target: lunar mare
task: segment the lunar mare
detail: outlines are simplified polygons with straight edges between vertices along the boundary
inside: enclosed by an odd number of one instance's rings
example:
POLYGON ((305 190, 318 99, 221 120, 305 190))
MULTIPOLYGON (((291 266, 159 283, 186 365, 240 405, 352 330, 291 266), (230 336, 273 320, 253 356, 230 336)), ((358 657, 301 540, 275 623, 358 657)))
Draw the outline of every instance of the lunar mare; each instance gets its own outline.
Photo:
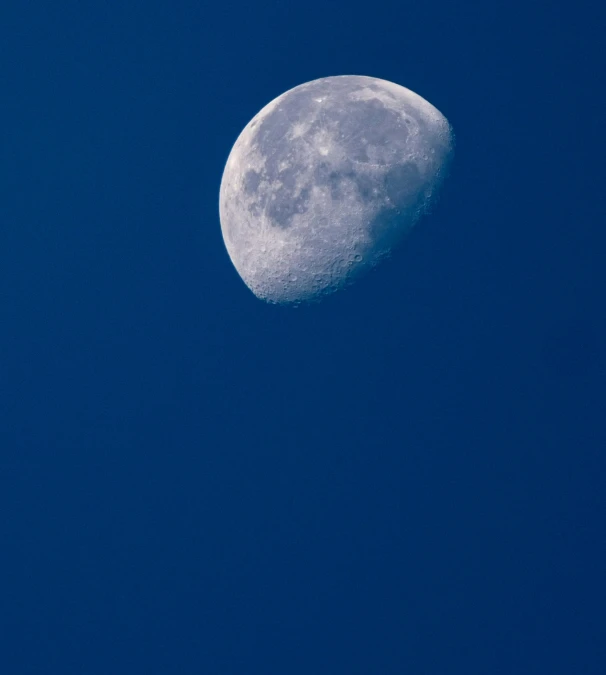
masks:
POLYGON ((453 135, 448 121, 436 108, 412 91, 388 81, 362 76, 337 76, 315 80, 293 88, 270 102, 248 123, 235 142, 223 172, 219 201, 221 226, 226 248, 238 273, 256 296, 271 303, 286 304, 316 300, 345 286, 388 256, 431 204, 444 177, 453 152, 453 135))

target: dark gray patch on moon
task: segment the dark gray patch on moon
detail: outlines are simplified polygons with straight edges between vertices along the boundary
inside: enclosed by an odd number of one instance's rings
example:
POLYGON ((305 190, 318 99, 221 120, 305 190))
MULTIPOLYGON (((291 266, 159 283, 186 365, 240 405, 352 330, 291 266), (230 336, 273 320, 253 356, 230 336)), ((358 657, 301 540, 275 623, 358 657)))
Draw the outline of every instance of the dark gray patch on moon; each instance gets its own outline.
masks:
POLYGON ((253 170, 249 170, 246 174, 244 178, 244 187, 245 191, 249 194, 255 193, 258 188, 261 181, 261 175, 253 170))
POLYGON ((343 195, 343 188, 347 182, 353 183, 356 187, 360 199, 364 202, 369 202, 377 198, 378 192, 370 176, 354 171, 352 163, 347 161, 342 163, 338 168, 328 162, 322 162, 315 167, 314 172, 314 184, 319 187, 329 187, 332 200, 339 200, 343 195))
POLYGON ((417 203, 423 199, 422 182, 420 171, 415 163, 408 161, 403 164, 394 166, 387 171, 383 180, 385 191, 391 203, 397 208, 406 208, 417 203))
POLYGON ((267 210, 267 215, 271 221, 271 224, 276 227, 285 228, 290 225, 295 214, 302 214, 307 211, 311 189, 307 187, 303 188, 299 194, 295 194, 293 188, 281 187, 275 192, 275 198, 270 199, 267 210))
MULTIPOLYGON (((369 146, 373 146, 378 149, 391 145, 394 149, 406 146, 407 129, 401 126, 400 115, 392 110, 388 110, 382 102, 375 99, 367 101, 354 101, 348 108, 347 116, 343 118, 342 111, 337 108, 326 112, 326 118, 332 126, 338 127, 342 135, 344 147, 351 157, 363 161, 369 161, 367 151, 369 146)), ((377 152, 379 160, 383 159, 383 153, 377 152)))
POLYGON ((310 300, 339 288, 389 254, 427 206, 427 195, 434 194, 452 154, 452 135, 447 121, 434 107, 408 89, 381 80, 353 75, 316 80, 291 90, 264 108, 242 132, 228 159, 221 186, 220 206, 222 230, 232 261, 253 292, 271 302, 295 302, 310 300))

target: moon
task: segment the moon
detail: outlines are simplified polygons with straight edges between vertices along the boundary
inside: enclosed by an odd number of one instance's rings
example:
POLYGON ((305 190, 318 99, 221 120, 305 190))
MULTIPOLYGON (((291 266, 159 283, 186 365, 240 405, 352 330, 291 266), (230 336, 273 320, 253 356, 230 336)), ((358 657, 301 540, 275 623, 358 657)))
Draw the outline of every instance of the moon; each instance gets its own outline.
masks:
POLYGON ((245 126, 230 152, 221 181, 219 207, 221 226, 226 249, 240 277, 258 298, 274 304, 294 304, 315 301, 346 286, 388 257, 434 200, 453 155, 454 137, 448 121, 434 106, 410 90, 388 81, 371 77, 346 75, 317 79, 295 87, 271 101, 245 126))

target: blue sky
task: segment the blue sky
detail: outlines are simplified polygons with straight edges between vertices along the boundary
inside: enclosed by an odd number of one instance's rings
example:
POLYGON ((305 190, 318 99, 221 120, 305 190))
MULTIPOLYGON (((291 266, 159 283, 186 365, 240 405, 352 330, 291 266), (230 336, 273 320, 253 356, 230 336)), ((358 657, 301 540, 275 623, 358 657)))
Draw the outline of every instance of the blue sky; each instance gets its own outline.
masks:
POLYGON ((597 85, 603 70, 599 9, 561 3, 463 2, 202 3, 198 2, 46 3, 5 3, 0 11, 1 136, 0 265, 0 530, 4 573, 0 582, 0 670, 12 675, 85 673, 326 674, 602 674, 605 668, 605 338, 603 90, 597 85), (287 309, 264 305, 245 288, 224 250, 218 216, 218 191, 224 163, 240 130, 261 107, 285 90, 313 78, 355 73, 391 80, 418 92, 447 116, 458 138, 455 162, 438 204, 389 263, 354 287, 314 307, 287 309))

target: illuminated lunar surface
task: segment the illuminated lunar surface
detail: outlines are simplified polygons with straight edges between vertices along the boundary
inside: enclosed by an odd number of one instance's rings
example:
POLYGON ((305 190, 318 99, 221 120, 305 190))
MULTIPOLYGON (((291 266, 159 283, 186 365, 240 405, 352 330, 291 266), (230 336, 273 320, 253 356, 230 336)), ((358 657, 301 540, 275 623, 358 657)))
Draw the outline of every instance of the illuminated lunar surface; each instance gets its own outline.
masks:
POLYGON ((291 89, 268 104, 246 126, 233 146, 225 167, 220 188, 220 220, 226 248, 238 273, 256 296, 271 303, 292 304, 316 300, 349 284, 389 255, 433 201, 453 153, 453 137, 448 121, 435 107, 409 89, 384 80, 360 76, 339 76, 315 80, 291 89))

